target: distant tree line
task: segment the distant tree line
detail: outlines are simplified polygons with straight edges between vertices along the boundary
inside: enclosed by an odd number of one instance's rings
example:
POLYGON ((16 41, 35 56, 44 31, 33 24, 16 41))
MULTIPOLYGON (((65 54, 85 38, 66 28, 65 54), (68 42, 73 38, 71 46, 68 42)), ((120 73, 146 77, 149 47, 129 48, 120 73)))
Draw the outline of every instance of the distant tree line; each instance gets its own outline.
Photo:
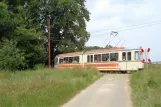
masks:
POLYGON ((108 48, 112 48, 114 46, 110 45, 106 45, 105 47, 95 46, 85 46, 84 49, 85 51, 90 50, 101 49, 108 48))

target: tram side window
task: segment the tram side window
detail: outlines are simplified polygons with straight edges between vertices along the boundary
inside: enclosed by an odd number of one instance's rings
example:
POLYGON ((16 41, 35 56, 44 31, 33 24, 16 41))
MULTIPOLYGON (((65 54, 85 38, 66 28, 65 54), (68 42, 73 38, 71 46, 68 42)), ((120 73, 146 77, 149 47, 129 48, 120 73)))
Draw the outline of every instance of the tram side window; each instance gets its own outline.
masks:
POLYGON ((102 54, 102 61, 109 61, 109 54, 102 54))
POLYGON ((79 63, 79 56, 75 56, 74 59, 73 63, 79 63))
POLYGON ((118 61, 118 53, 110 53, 110 61, 118 61))
POLYGON ((100 62, 101 60, 101 54, 98 54, 94 55, 94 62, 100 62))
POLYGON ((73 61, 73 57, 69 57, 69 63, 72 63, 73 61))
POLYGON ((87 62, 93 62, 93 55, 88 55, 87 58, 87 62))
POLYGON ((63 63, 63 59, 59 59, 59 62, 66 64, 67 63, 79 63, 79 56, 75 56, 73 57, 64 57, 64 61, 63 63))
POLYGON ((64 57, 64 63, 69 63, 68 57, 64 57))
POLYGON ((125 61, 126 59, 126 52, 123 52, 122 55, 122 60, 125 61))
POLYGON ((98 62, 97 61, 98 56, 96 55, 94 55, 94 62, 98 62))
POLYGON ((102 57, 101 59, 102 55, 103 54, 98 54, 98 59, 97 59, 99 62, 102 61, 102 57))
POLYGON ((126 59, 131 60, 131 52, 129 52, 127 53, 128 57, 127 55, 128 58, 126 59))
POLYGON ((59 58, 59 64, 63 64, 63 58, 59 58))
POLYGON ((90 62, 90 58, 91 58, 89 54, 87 57, 87 62, 90 62))
POLYGON ((91 55, 91 62, 93 62, 93 55, 91 55))

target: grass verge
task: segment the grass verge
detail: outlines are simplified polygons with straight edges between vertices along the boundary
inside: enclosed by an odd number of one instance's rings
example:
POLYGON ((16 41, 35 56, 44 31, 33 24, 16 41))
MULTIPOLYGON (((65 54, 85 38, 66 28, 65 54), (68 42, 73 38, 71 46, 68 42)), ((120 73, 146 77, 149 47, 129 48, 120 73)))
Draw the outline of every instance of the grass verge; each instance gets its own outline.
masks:
POLYGON ((161 107, 161 65, 156 65, 148 64, 148 66, 146 65, 145 69, 143 71, 139 71, 135 73, 134 72, 131 76, 131 78, 130 82, 131 80, 132 93, 132 97, 134 105, 134 107, 161 107))
POLYGON ((0 107, 51 107, 58 107, 62 104, 69 100, 72 97, 78 92, 102 76, 96 69, 89 68, 85 69, 80 69, 74 68, 76 69, 56 69, 58 70, 52 69, 44 69, 33 71, 28 71, 22 72, 18 71, 14 73, 8 72, 0 72, 0 107))

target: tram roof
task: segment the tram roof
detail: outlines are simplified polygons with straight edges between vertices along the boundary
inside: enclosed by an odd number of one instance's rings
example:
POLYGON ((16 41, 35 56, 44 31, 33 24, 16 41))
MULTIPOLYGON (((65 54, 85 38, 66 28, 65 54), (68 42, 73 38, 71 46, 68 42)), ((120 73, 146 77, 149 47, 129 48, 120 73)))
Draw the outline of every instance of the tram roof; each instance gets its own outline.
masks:
MULTIPOLYGON (((117 48, 106 48, 93 50, 89 50, 85 52, 84 54, 89 53, 96 53, 105 52, 110 51, 108 52, 117 51, 122 51, 135 50, 140 50, 138 49, 125 49, 125 47, 121 47, 117 48)), ((73 55, 82 55, 83 53, 84 52, 69 52, 71 53, 58 54, 58 56, 65 56, 70 55, 68 56, 73 55)))

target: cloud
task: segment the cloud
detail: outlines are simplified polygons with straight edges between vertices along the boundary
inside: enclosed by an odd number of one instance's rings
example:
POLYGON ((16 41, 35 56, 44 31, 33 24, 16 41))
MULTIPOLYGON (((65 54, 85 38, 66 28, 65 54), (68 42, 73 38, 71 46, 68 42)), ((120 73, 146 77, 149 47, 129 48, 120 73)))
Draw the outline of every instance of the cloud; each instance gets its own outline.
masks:
MULTIPOLYGON (((87 24, 87 30, 90 32, 91 36, 89 40, 86 45, 93 45, 104 46, 106 45, 102 43, 109 37, 110 31, 115 30, 113 31, 118 31, 121 29, 114 29, 119 27, 121 28, 124 26, 134 25, 138 25, 143 23, 147 23, 160 21, 161 17, 159 10, 161 10, 160 6, 161 2, 160 0, 109 0, 88 0, 86 4, 87 4, 87 7, 91 14, 91 19, 87 24), (110 29, 111 30, 106 30, 106 29, 110 29)), ((128 30, 123 32, 119 32, 119 36, 126 40, 126 47, 132 48, 139 47, 140 45, 146 48, 151 47, 153 51, 151 56, 153 60, 158 60, 159 56, 155 56, 159 53, 161 54, 161 50, 157 50, 157 46, 161 45, 161 42, 158 40, 161 40, 161 35, 160 37, 161 31, 161 25, 157 24, 159 25, 155 25, 142 28, 138 29, 128 30)), ((118 40, 115 39, 113 42, 113 45, 117 44, 118 40)), ((130 28, 122 28, 124 29, 128 29, 133 27, 128 27, 130 28)))

